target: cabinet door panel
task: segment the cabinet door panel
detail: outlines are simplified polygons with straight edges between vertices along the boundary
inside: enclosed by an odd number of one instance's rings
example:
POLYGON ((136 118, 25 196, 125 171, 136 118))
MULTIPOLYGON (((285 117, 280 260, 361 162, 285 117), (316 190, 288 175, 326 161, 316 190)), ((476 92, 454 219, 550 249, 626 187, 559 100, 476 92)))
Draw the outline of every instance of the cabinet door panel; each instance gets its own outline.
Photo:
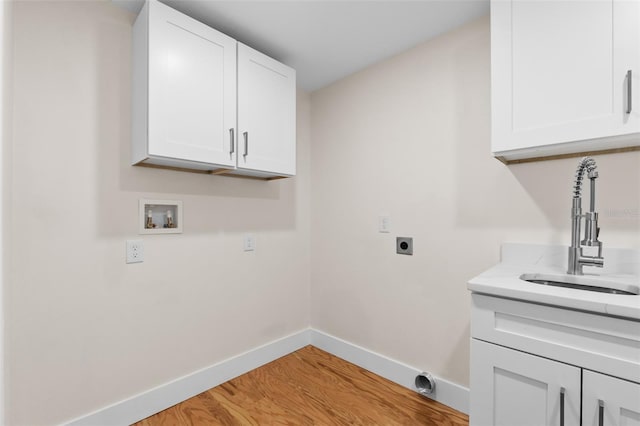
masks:
POLYGON ((614 102, 618 102, 625 112, 623 116, 624 124, 631 128, 636 132, 640 132, 640 0, 633 0, 616 2, 615 15, 615 25, 614 40, 621 41, 616 43, 616 75, 632 71, 631 79, 632 91, 632 110, 630 114, 625 114, 628 106, 627 91, 627 80, 614 86, 614 102))
POLYGON ((580 369, 575 367, 481 341, 472 338, 470 421, 470 425, 534 426, 560 424, 561 400, 561 389, 564 388, 564 424, 568 426, 579 424, 580 410, 580 369))
POLYGON ((295 71, 288 67, 238 42, 238 120, 239 138, 238 167, 242 168, 294 176, 296 155, 295 114, 296 102, 295 95, 295 71), (247 141, 245 146, 245 136, 247 141))
POLYGON ((157 2, 153 2, 150 17, 149 58, 149 155, 233 166, 235 159, 231 153, 230 129, 235 128, 235 60, 236 56, 234 40, 208 27, 157 2))
POLYGON ((533 1, 512 2, 512 21, 513 125, 515 131, 533 129, 599 117, 605 117, 613 113, 612 70, 613 53, 611 40, 613 29, 612 8, 610 3, 600 1, 592 2, 555 2, 551 12, 549 2, 533 1))
POLYGON ((583 374, 583 426, 640 426, 640 384, 585 370, 583 374), (603 402, 603 419, 601 424, 599 415, 600 407, 599 400, 603 402))

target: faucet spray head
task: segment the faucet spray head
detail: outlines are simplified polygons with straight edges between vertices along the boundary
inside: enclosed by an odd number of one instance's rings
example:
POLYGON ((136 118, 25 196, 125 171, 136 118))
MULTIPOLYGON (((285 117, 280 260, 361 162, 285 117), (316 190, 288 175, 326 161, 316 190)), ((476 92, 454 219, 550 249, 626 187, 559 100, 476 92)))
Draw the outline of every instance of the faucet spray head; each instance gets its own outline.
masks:
POLYGON ((595 160, 591 157, 588 156, 581 159, 579 163, 576 171, 574 184, 573 191, 573 198, 581 198, 582 183, 584 176, 586 170, 590 179, 594 179, 598 177, 597 166, 595 160))

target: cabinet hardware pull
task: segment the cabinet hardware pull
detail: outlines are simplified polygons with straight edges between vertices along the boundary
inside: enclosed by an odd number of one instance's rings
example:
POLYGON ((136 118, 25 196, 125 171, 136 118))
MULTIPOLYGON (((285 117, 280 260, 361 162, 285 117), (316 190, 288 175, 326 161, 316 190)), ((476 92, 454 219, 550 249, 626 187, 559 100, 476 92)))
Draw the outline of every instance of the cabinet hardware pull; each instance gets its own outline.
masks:
POLYGON ((600 426, 604 426, 604 401, 602 400, 598 400, 599 408, 598 419, 598 425, 600 426))
POLYGON ((627 106, 626 113, 629 114, 632 112, 632 70, 628 70, 626 75, 627 79, 627 106))
POLYGON ((248 132, 243 132, 244 142, 244 152, 243 156, 246 157, 248 154, 248 132))
POLYGON ((565 388, 561 386, 560 391, 560 426, 564 426, 564 418, 565 394, 565 388))
POLYGON ((230 135, 230 152, 228 153, 232 154, 235 152, 235 148, 234 133, 234 129, 232 128, 229 129, 230 135))

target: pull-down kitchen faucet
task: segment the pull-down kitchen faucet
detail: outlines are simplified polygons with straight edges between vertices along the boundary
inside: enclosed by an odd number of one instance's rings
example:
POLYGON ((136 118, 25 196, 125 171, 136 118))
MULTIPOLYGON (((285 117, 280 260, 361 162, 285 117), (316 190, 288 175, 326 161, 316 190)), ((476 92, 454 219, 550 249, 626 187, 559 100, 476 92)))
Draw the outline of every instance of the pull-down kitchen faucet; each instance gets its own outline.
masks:
POLYGON ((598 176, 597 168, 595 160, 590 157, 585 157, 580 161, 576 172, 573 193, 571 216, 572 221, 571 234, 571 243, 568 254, 568 268, 567 273, 574 275, 583 275, 582 269, 584 265, 603 267, 604 259, 602 256, 602 244, 598 239, 600 229, 598 226, 598 214, 595 210, 595 180, 598 176), (583 215, 581 207, 581 198, 582 182, 586 170, 590 182, 590 211, 583 215), (583 254, 583 246, 593 247, 597 247, 597 256, 588 256, 583 254), (584 216, 585 220, 585 238, 580 242, 581 220, 584 216))

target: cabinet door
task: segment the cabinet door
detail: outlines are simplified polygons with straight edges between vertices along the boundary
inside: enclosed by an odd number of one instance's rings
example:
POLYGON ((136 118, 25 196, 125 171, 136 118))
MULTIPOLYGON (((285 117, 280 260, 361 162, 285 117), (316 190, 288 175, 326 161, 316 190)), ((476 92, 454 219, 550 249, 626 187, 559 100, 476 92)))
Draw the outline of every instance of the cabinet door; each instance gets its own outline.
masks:
POLYGON ((284 175, 296 175, 296 95, 295 70, 284 65, 238 42, 238 127, 239 131, 238 168, 284 175))
POLYGON ((471 383, 470 406, 470 424, 480 426, 498 425, 509 426, 522 426, 559 425, 574 426, 579 424, 580 418, 581 381, 579 368, 474 339, 472 339, 471 350, 471 383), (561 424, 561 415, 565 417, 561 424))
POLYGON ((583 411, 582 420, 584 426, 640 426, 640 384, 634 383, 598 373, 584 370, 583 375, 583 411))
POLYGON ((235 40, 156 1, 149 2, 149 112, 148 145, 149 155, 205 163, 235 166, 234 146, 231 141, 236 124, 236 44, 235 40))
MULTIPOLYGON (((517 149, 546 146, 560 143, 625 135, 629 137, 640 131, 639 95, 640 71, 640 1, 610 0, 580 1, 494 0, 491 4, 492 86, 492 149, 493 153, 517 149), (633 110, 628 114, 627 73, 632 69, 633 110)), ((607 149, 607 144, 595 148, 607 149)))

